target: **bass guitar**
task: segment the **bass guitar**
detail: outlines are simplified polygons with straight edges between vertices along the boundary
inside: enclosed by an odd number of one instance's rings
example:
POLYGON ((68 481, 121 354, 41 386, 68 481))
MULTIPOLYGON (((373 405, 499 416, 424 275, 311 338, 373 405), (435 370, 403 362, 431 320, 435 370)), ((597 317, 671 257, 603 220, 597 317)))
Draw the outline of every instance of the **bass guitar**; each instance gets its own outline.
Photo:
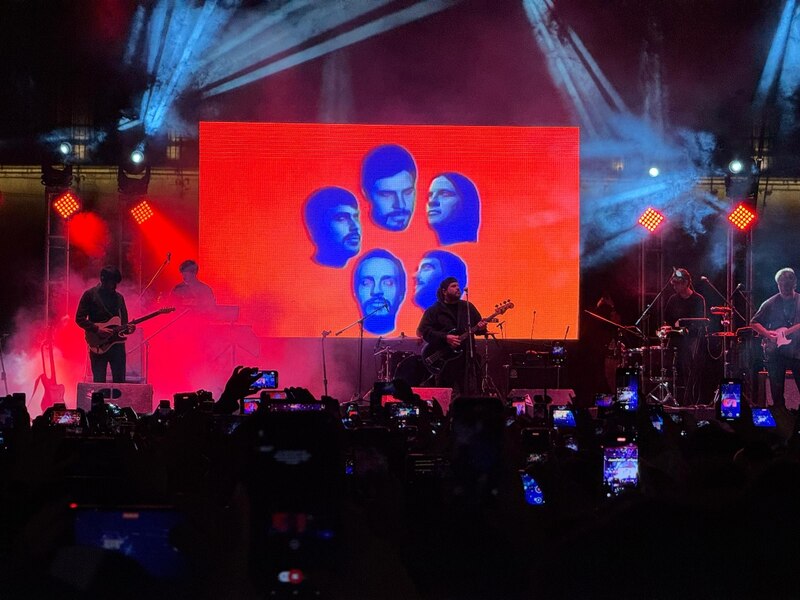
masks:
MULTIPOLYGON (((454 349, 448 345, 443 346, 429 346, 422 350, 422 357, 425 367, 433 374, 439 374, 444 368, 448 362, 455 359, 463 353, 463 347, 460 345, 454 349)), ((484 327, 487 322, 514 307, 514 305, 510 300, 506 300, 495 307, 495 311, 489 316, 484 318, 477 324, 459 335, 459 341, 463 343, 480 328, 484 327)), ((456 335, 459 333, 453 329, 448 335, 456 335)))
POLYGON ((95 354, 103 354, 116 344, 123 343, 128 335, 132 332, 133 326, 157 316, 175 311, 175 307, 166 307, 130 321, 127 325, 122 325, 119 317, 114 317, 104 322, 96 323, 101 329, 98 331, 85 331, 85 339, 91 352, 95 354))

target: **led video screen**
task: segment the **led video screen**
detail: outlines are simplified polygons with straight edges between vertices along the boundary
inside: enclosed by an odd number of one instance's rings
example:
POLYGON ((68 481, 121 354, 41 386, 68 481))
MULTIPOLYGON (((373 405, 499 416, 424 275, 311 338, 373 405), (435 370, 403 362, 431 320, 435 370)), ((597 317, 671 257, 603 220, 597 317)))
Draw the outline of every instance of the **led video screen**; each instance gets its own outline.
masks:
MULTIPOLYGON (((251 324, 258 335, 268 337, 319 337, 323 331, 336 332, 364 317, 364 333, 367 337, 414 335, 425 307, 436 301, 437 286, 447 276, 455 277, 484 317, 495 312, 495 306, 509 300, 514 306, 498 316, 496 332, 508 338, 575 339, 577 335, 579 288, 579 131, 575 128, 372 125, 202 122, 200 128, 200 160, 199 255, 202 277, 214 287, 218 302, 240 306, 240 322, 251 324)), ((357 324, 340 335, 359 336, 357 324)))

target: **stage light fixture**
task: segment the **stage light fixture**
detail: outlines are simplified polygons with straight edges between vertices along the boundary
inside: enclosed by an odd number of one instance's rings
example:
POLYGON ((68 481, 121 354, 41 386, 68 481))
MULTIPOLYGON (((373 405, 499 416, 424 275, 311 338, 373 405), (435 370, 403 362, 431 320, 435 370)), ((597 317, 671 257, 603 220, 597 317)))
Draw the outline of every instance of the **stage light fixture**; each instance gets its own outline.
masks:
POLYGON ((744 168, 744 165, 742 161, 738 159, 733 159, 728 165, 728 170, 733 174, 738 174, 742 172, 744 168))
POLYGON ((130 209, 130 213, 137 224, 141 225, 149 219, 154 216, 154 212, 148 201, 145 199, 136 204, 133 208, 130 209))
POLYGON ((131 163, 135 165, 139 165, 143 163, 145 159, 145 153, 140 149, 134 149, 130 155, 130 159, 131 163))
POLYGON ((54 210, 65 220, 67 220, 80 211, 81 207, 79 199, 71 191, 66 191, 60 195, 54 200, 53 205, 54 210))
POLYGON ((659 176, 660 175, 660 171, 658 167, 654 166, 652 166, 648 171, 649 176, 654 178, 659 176))
POLYGON ((728 216, 728 220, 741 231, 745 231, 752 226, 756 218, 756 214, 754 210, 743 203, 740 203, 728 216))
POLYGON ((658 228, 665 219, 665 216, 657 210, 649 206, 642 214, 639 218, 638 223, 647 230, 652 233, 658 228))
POLYGON ((67 157, 71 155, 73 151, 73 147, 71 143, 67 141, 63 141, 59 144, 58 149, 59 153, 64 157, 67 157))

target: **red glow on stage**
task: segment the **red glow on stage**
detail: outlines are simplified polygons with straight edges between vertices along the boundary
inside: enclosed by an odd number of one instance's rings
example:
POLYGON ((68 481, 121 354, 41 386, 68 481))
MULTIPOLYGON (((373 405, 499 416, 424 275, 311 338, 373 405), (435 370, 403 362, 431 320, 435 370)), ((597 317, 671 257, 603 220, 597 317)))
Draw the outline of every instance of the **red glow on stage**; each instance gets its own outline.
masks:
POLYGON ((147 200, 143 200, 130 209, 130 213, 137 224, 141 225, 148 220, 154 215, 154 211, 147 200))
POLYGON ((110 234, 108 226, 100 217, 93 213, 87 212, 77 214, 71 221, 70 230, 70 237, 72 245, 81 250, 88 256, 95 258, 101 258, 106 255, 107 248, 110 242, 110 234))
POLYGON ((648 208, 642 214, 637 222, 651 233, 655 231, 665 219, 664 215, 656 209, 648 208))
POLYGON ((63 219, 67 220, 81 209, 81 205, 79 199, 72 192, 68 191, 58 196, 53 203, 53 208, 63 219))
POLYGON ((754 222, 756 218, 755 212, 750 208, 742 203, 740 203, 728 216, 728 220, 741 231, 746 231, 754 222))

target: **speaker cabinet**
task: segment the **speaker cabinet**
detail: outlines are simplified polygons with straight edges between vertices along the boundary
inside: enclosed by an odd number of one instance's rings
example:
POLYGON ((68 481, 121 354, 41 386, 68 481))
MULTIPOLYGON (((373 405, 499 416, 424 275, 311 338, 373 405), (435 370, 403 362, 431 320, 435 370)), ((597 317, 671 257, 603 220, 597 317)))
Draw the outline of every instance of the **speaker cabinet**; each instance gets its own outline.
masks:
POLYGON ((77 407, 86 411, 91 410, 91 397, 93 392, 101 392, 106 402, 112 403, 122 407, 131 407, 137 414, 144 414, 153 412, 153 389, 151 385, 147 384, 119 383, 77 383, 77 407))

